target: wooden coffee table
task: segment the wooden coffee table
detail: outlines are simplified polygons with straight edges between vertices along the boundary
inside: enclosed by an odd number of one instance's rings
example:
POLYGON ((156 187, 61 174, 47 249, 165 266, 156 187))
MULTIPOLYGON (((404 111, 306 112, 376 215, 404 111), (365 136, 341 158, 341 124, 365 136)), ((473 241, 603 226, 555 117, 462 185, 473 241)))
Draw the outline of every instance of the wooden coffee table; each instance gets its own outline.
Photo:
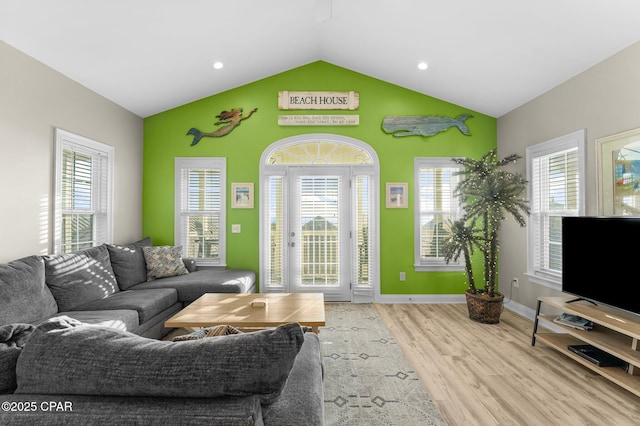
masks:
POLYGON ((165 326, 171 328, 186 328, 190 330, 218 325, 228 325, 245 328, 267 328, 289 323, 297 323, 301 325, 311 327, 313 332, 318 333, 318 328, 325 325, 324 293, 289 293, 251 294, 206 293, 165 322, 165 326), (261 300, 267 301, 265 307, 252 307, 252 302, 261 300))

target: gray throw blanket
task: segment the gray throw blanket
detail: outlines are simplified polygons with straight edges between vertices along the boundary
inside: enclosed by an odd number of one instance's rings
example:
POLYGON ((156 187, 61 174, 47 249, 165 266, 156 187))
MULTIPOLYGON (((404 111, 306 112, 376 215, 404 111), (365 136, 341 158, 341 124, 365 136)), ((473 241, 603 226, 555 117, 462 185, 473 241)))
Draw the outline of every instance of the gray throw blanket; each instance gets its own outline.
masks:
POLYGON ((9 324, 0 326, 0 394, 13 392, 16 388, 16 364, 21 351, 35 327, 30 324, 9 324))

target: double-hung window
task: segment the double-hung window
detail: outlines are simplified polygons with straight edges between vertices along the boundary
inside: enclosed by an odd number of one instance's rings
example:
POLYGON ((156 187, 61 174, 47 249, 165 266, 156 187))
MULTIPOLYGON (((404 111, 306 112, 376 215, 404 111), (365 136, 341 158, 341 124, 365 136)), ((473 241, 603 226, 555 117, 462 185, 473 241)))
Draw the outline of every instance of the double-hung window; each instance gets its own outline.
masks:
POLYGON ((415 271, 433 271, 462 270, 464 266, 464 259, 459 259, 448 264, 444 261, 443 244, 448 235, 448 227, 450 223, 458 219, 463 212, 458 197, 453 194, 459 181, 457 174, 460 170, 460 166, 452 162, 450 158, 416 158, 414 162, 415 202, 414 236, 415 271))
POLYGON ((529 196, 531 212, 527 229, 528 235, 527 274, 533 281, 560 290, 562 275, 562 216, 578 216, 584 214, 585 197, 584 156, 585 131, 581 130, 526 148, 527 178, 529 182, 529 196))
POLYGON ((226 180, 226 158, 175 158, 175 245, 183 247, 183 256, 196 259, 198 265, 222 266, 226 264, 225 222, 226 200, 225 190, 226 180))
POLYGON ((113 161, 114 151, 112 147, 57 128, 55 132, 54 239, 53 253, 66 253, 92 247, 112 240, 113 170, 113 161))

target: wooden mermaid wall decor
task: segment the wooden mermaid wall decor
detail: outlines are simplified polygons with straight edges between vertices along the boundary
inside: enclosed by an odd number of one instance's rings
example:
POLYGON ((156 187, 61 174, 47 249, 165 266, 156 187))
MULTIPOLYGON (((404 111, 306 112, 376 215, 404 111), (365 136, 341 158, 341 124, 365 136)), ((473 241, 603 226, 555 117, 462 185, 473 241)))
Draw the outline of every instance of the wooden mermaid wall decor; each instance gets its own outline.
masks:
POLYGON ((226 135, 242 123, 240 122, 249 118, 253 113, 257 111, 257 107, 251 110, 248 115, 243 116, 243 108, 235 108, 229 111, 223 111, 215 117, 220 120, 214 124, 217 125, 223 124, 225 125, 214 131, 205 133, 195 128, 188 129, 187 135, 193 135, 193 139, 191 146, 196 145, 202 137, 221 137, 226 135))

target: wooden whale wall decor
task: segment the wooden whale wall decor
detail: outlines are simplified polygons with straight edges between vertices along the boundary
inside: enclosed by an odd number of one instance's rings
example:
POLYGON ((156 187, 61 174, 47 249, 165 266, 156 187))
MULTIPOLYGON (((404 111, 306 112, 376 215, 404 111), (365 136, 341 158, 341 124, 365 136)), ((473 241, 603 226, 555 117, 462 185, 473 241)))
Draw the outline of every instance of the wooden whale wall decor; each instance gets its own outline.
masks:
POLYGON ((196 145, 202 137, 221 137, 228 134, 241 123, 241 121, 249 118, 253 113, 257 111, 257 107, 251 110, 248 115, 242 116, 243 110, 242 108, 235 108, 230 111, 223 111, 215 117, 220 120, 214 125, 226 124, 213 132, 205 133, 195 128, 188 129, 187 135, 194 135, 191 145, 192 146, 196 145))
POLYGON ((382 125, 383 130, 387 133, 393 134, 394 137, 398 137, 415 135, 428 136, 432 136, 440 132, 447 130, 452 127, 457 127, 462 134, 469 136, 470 132, 465 122, 469 118, 473 116, 469 114, 462 114, 455 118, 436 116, 388 116, 384 118, 382 125))

